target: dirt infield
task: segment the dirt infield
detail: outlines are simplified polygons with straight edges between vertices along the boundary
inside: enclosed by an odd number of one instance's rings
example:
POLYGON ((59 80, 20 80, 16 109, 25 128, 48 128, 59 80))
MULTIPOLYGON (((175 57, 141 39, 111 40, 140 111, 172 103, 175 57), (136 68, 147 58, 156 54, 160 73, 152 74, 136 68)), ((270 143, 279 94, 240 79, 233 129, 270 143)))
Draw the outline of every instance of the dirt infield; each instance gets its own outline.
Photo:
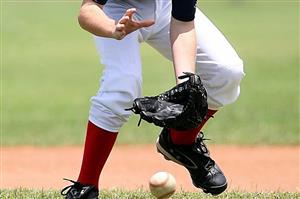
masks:
MULTIPOLYGON (((300 146, 284 147, 249 147, 227 146, 210 146, 211 154, 221 167, 228 178, 229 186, 229 190, 238 189, 242 191, 283 191, 300 192, 300 146)), ((76 180, 80 166, 82 154, 82 147, 64 147, 46 148, 28 147, 5 147, 1 149, 1 188, 12 188, 21 187, 50 189, 48 188, 60 189, 69 184, 61 179, 65 177, 76 180)), ((157 153, 154 145, 140 145, 134 146, 116 146, 113 151, 105 167, 101 177, 100 188, 110 188, 119 187, 129 189, 134 189, 138 187, 148 188, 148 179, 154 172, 163 170, 171 172, 175 177, 180 188, 189 191, 197 191, 192 185, 190 179, 186 170, 172 162, 165 161, 163 157, 157 153)))

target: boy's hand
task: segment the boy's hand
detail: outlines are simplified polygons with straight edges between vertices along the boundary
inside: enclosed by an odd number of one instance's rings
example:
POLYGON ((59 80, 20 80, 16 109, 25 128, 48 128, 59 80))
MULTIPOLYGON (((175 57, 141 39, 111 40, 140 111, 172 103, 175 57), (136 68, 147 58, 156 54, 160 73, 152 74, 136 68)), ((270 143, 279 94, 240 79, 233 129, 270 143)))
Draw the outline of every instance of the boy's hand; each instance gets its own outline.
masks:
POLYGON ((121 19, 117 22, 115 30, 113 33, 113 38, 120 40, 124 38, 124 37, 132 32, 144 27, 148 27, 154 24, 155 23, 154 20, 149 19, 151 20, 136 21, 132 19, 133 15, 136 11, 136 9, 135 8, 131 8, 127 10, 121 19))

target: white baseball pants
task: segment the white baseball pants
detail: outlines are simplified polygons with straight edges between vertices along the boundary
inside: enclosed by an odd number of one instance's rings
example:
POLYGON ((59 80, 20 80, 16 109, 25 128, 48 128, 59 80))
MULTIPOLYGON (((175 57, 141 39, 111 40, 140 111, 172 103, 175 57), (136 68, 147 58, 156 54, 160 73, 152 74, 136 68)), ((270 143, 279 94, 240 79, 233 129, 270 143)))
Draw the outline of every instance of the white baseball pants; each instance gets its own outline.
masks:
MULTIPOLYGON (((109 0, 103 8, 107 15, 116 20, 120 19, 128 8, 136 8, 137 12, 134 16, 136 20, 155 19, 155 24, 147 28, 143 28, 128 35, 121 41, 108 38, 95 37, 96 45, 102 63, 105 67, 100 82, 100 88, 96 95, 91 98, 91 107, 89 116, 89 120, 96 125, 106 130, 113 132, 118 132, 120 128, 127 120, 132 112, 123 110, 132 106, 133 99, 141 97, 142 81, 142 67, 140 53, 140 42, 146 42, 157 50, 165 57, 172 61, 170 42, 169 39, 169 28, 171 16, 171 0, 155 0, 151 1, 135 0, 109 0)), ((244 75, 243 68, 243 62, 223 35, 199 9, 196 10, 195 23, 197 38, 196 72, 201 78, 208 94, 208 104, 210 109, 218 109, 223 106, 231 103, 235 101, 239 95, 240 91, 239 84, 244 75)))

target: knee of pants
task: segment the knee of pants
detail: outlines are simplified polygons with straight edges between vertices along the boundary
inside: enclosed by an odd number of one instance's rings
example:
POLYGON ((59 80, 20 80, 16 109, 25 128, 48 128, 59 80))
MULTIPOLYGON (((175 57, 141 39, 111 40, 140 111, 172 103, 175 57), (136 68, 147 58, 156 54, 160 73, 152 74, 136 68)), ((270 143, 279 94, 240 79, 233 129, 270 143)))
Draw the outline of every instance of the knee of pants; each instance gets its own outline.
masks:
POLYGON ((236 62, 230 63, 223 63, 218 65, 216 74, 208 81, 205 82, 205 79, 203 82, 206 87, 208 95, 208 102, 209 108, 214 109, 219 109, 219 108, 232 103, 236 101, 240 94, 240 83, 244 76, 243 65, 243 60, 237 60, 236 62))
POLYGON ((131 107, 134 99, 141 96, 141 80, 137 76, 129 75, 125 76, 125 78, 123 73, 123 76, 117 75, 113 78, 110 77, 108 81, 107 78, 102 84, 100 89, 97 94, 97 95, 91 98, 91 106, 89 116, 89 120, 99 127, 111 132, 118 132, 122 125, 127 121, 129 117, 133 112, 124 110, 131 107))

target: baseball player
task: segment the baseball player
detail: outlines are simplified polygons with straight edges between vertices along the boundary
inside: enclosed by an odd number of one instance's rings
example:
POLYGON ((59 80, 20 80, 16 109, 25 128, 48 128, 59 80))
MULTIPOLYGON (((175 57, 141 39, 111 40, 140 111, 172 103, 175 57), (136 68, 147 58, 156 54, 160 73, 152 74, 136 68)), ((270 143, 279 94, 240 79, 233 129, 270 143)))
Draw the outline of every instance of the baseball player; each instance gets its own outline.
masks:
POLYGON ((203 134, 200 130, 206 122, 220 108, 235 101, 239 95, 240 89, 239 84, 244 75, 243 68, 243 63, 233 48, 222 34, 212 23, 196 6, 196 0, 153 0, 149 1, 135 0, 83 0, 78 19, 81 27, 85 30, 93 34, 98 52, 101 57, 101 62, 105 67, 100 82, 100 87, 96 95, 91 98, 91 106, 89 114, 82 164, 78 179, 74 181, 70 180, 73 184, 63 189, 62 193, 68 199, 97 199, 99 194, 98 188, 99 176, 116 140, 119 130, 133 112, 124 110, 132 106, 134 99, 141 97, 142 83, 142 66, 140 54, 140 44, 145 41, 165 57, 173 62, 176 83, 179 84, 187 80, 178 78, 186 72, 199 75, 207 93, 208 110, 205 119, 195 128, 184 130, 173 128, 163 128, 157 142, 158 151, 167 158, 185 167, 190 173, 193 184, 205 192, 215 195, 219 194, 227 188, 227 181, 222 171, 210 156, 206 146, 203 141, 203 134))

